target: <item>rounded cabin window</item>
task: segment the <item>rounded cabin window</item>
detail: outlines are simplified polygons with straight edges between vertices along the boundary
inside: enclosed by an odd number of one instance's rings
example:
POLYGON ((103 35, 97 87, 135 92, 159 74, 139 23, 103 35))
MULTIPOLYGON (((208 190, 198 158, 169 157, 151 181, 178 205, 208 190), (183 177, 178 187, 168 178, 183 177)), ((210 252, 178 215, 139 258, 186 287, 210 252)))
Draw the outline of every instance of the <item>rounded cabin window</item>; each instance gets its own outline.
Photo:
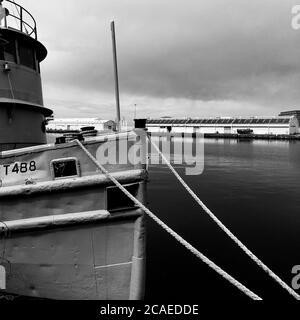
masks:
POLYGON ((18 43, 15 42, 17 41, 11 40, 3 40, 0 44, 0 60, 3 60, 9 62, 18 63, 34 70, 38 70, 39 72, 39 63, 37 62, 35 49, 31 46, 22 41, 18 41, 18 43))
POLYGON ((32 47, 22 42, 19 42, 19 54, 20 64, 35 70, 36 68, 36 64, 35 53, 32 47))

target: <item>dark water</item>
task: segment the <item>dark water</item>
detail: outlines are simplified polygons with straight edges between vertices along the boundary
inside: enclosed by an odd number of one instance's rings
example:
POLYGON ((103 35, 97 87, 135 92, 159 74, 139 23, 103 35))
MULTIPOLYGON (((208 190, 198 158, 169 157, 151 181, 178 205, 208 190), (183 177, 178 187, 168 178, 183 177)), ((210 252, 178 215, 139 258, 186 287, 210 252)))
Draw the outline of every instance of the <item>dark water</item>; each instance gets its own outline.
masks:
MULTIPOLYGON (((185 176, 183 168, 178 166, 178 171, 204 202, 233 233, 269 267, 290 285, 293 277, 291 270, 294 265, 300 264, 300 142, 261 141, 211 140, 207 139, 205 143, 205 168, 203 174, 196 176, 185 176)), ((224 234, 196 204, 165 166, 150 166, 150 181, 148 187, 149 207, 164 221, 217 264, 264 299, 290 299, 289 295, 260 269, 224 234)), ((249 299, 190 253, 147 217, 147 266, 146 299, 167 299, 178 301, 186 299, 249 299)))

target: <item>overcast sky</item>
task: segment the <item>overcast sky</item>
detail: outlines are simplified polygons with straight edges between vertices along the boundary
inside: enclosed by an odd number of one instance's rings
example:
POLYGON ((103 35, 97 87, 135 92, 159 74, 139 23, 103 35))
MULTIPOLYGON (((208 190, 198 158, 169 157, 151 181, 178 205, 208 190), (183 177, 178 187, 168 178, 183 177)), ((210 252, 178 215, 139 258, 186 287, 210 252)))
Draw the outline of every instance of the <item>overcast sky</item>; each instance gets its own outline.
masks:
POLYGON ((48 58, 41 64, 45 105, 53 109, 57 117, 88 117, 115 118, 113 70, 111 47, 110 21, 114 19, 116 23, 122 115, 130 120, 134 115, 134 105, 137 104, 137 116, 142 117, 175 116, 179 117, 188 116, 229 116, 276 115, 283 110, 300 107, 300 31, 293 30, 291 26, 291 9, 293 5, 300 4, 300 0, 119 0, 87 0, 83 1, 67 0, 40 1, 36 0, 24 0, 18 1, 35 16, 38 24, 39 40, 48 48, 48 58))

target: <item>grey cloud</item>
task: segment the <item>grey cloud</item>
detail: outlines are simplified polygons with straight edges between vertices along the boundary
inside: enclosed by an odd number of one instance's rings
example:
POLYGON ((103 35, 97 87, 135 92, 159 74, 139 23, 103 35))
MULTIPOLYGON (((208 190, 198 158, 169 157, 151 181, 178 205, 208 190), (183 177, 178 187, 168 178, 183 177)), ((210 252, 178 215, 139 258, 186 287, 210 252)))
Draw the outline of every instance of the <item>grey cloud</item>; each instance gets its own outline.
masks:
MULTIPOLYGON (((214 101, 232 100, 258 103, 268 108, 299 103, 300 97, 299 85, 300 81, 300 33, 291 29, 291 8, 295 1, 289 0, 205 0, 165 1, 125 0, 88 0, 76 5, 74 0, 59 1, 55 0, 40 9, 39 4, 34 5, 40 24, 40 35, 49 50, 49 57, 42 67, 44 79, 48 84, 75 87, 79 90, 113 92, 113 78, 109 22, 112 18, 116 19, 121 90, 126 94, 165 98, 181 98, 193 100, 214 101)), ((28 1, 27 7, 33 7, 32 2, 28 1)))

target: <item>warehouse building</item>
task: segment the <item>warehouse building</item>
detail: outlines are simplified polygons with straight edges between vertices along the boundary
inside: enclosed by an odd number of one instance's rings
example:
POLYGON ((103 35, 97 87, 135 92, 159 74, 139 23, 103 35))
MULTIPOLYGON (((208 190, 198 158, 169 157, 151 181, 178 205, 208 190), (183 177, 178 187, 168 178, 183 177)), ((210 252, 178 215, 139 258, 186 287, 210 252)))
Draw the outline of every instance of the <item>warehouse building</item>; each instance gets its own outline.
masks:
POLYGON ((169 118, 151 119, 147 119, 147 128, 150 133, 160 133, 164 132, 181 133, 192 133, 215 134, 217 133, 222 134, 235 134, 245 132, 261 135, 261 134, 272 135, 278 135, 295 134, 299 133, 299 123, 295 115, 291 116, 265 117, 237 118, 213 118, 191 119, 192 118, 180 119, 169 118))
POLYGON ((100 131, 112 130, 116 130, 116 124, 114 121, 110 120, 104 120, 96 118, 60 118, 62 119, 57 119, 49 121, 47 128, 49 130, 55 130, 59 131, 60 130, 64 131, 73 130, 81 130, 81 128, 88 127, 94 127, 96 131, 97 130, 100 131))

